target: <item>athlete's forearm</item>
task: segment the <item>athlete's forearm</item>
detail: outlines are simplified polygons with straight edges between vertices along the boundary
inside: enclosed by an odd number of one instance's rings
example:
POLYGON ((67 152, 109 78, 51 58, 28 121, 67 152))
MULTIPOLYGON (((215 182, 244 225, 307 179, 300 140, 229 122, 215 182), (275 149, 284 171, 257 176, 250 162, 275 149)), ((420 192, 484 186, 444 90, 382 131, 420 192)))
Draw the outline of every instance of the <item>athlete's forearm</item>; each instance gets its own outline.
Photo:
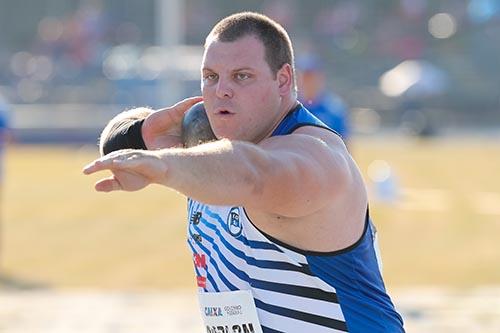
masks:
POLYGON ((271 166, 265 152, 256 145, 238 141, 221 140, 187 149, 167 149, 158 152, 167 167, 167 174, 163 184, 193 198, 206 203, 218 205, 244 204, 253 196, 258 194, 262 189, 262 173, 271 166))

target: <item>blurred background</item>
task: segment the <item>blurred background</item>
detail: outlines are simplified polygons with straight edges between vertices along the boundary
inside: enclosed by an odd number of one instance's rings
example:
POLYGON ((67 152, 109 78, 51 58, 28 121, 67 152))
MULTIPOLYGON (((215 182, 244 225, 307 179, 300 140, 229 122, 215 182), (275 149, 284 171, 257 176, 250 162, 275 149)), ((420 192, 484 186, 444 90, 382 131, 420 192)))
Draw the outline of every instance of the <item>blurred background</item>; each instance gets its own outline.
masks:
POLYGON ((100 194, 93 191, 93 182, 101 176, 83 177, 81 167, 98 156, 96 140, 105 123, 120 111, 138 106, 163 107, 189 96, 200 94, 199 68, 205 36, 220 18, 244 10, 263 12, 285 26, 294 43, 301 101, 340 131, 364 175, 370 195, 372 215, 379 231, 386 284, 397 306, 403 314, 408 332, 500 332, 500 155, 500 0, 386 0, 377 2, 322 0, 239 0, 140 0, 0 0, 0 147, 2 167, 0 237, 0 332, 200 332, 191 259, 185 243, 185 200, 181 195, 156 186, 137 193, 100 194))

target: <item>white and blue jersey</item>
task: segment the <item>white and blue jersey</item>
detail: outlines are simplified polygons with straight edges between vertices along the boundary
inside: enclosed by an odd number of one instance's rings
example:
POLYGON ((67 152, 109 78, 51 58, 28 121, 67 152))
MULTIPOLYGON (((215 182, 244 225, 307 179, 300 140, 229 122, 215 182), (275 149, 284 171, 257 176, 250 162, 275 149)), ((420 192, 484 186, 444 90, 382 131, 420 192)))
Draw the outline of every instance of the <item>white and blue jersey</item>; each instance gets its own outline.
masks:
MULTIPOLYGON (((379 268, 375 247, 375 231, 367 211, 364 231, 359 240, 347 248, 332 252, 315 252, 298 249, 283 243, 259 230, 247 216, 244 207, 212 206, 188 198, 188 244, 193 253, 194 265, 198 288, 201 293, 212 293, 242 290, 251 291, 263 333, 288 332, 314 333, 351 332, 404 332, 402 319, 395 309, 386 291, 379 268)), ((274 132, 272 136, 289 134, 301 126, 314 126, 327 127, 300 105, 287 115, 274 132)))

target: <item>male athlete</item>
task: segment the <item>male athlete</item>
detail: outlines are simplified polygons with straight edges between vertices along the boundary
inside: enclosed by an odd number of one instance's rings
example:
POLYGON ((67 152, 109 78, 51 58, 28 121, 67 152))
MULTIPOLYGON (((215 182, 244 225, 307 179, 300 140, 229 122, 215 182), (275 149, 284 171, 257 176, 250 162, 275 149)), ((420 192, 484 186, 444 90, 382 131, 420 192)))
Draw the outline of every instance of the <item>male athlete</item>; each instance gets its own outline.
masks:
POLYGON ((171 107, 150 114, 141 121, 135 121, 121 135, 128 137, 119 148, 127 148, 132 140, 144 141, 131 147, 142 147, 150 150, 127 149, 112 152, 87 165, 83 171, 87 174, 109 169, 113 175, 96 183, 96 190, 106 192, 118 190, 135 191, 153 183, 162 184, 188 196, 188 245, 192 250, 203 318, 207 332, 321 333, 328 332, 403 332, 403 323, 385 290, 375 246, 375 229, 369 218, 367 196, 360 172, 339 136, 307 111, 296 99, 292 45, 286 31, 277 23, 262 15, 254 13, 240 13, 225 18, 216 25, 207 37, 202 65, 202 97, 213 131, 219 140, 189 148, 181 148, 180 125, 184 112, 202 98, 190 98, 171 107))

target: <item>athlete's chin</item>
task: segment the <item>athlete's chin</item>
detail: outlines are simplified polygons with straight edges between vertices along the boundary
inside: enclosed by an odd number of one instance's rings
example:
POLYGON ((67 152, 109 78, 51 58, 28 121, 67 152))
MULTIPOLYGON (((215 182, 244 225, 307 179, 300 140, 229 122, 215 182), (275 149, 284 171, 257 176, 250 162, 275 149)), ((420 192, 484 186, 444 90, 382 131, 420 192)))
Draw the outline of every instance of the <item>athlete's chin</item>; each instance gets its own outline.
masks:
POLYGON ((238 140, 245 140, 245 139, 239 132, 229 128, 222 128, 218 129, 214 129, 214 132, 217 138, 219 139, 238 140))
POLYGON ((219 134, 216 134, 217 138, 220 139, 225 139, 233 141, 234 140, 242 140, 239 137, 231 133, 223 133, 219 134))

